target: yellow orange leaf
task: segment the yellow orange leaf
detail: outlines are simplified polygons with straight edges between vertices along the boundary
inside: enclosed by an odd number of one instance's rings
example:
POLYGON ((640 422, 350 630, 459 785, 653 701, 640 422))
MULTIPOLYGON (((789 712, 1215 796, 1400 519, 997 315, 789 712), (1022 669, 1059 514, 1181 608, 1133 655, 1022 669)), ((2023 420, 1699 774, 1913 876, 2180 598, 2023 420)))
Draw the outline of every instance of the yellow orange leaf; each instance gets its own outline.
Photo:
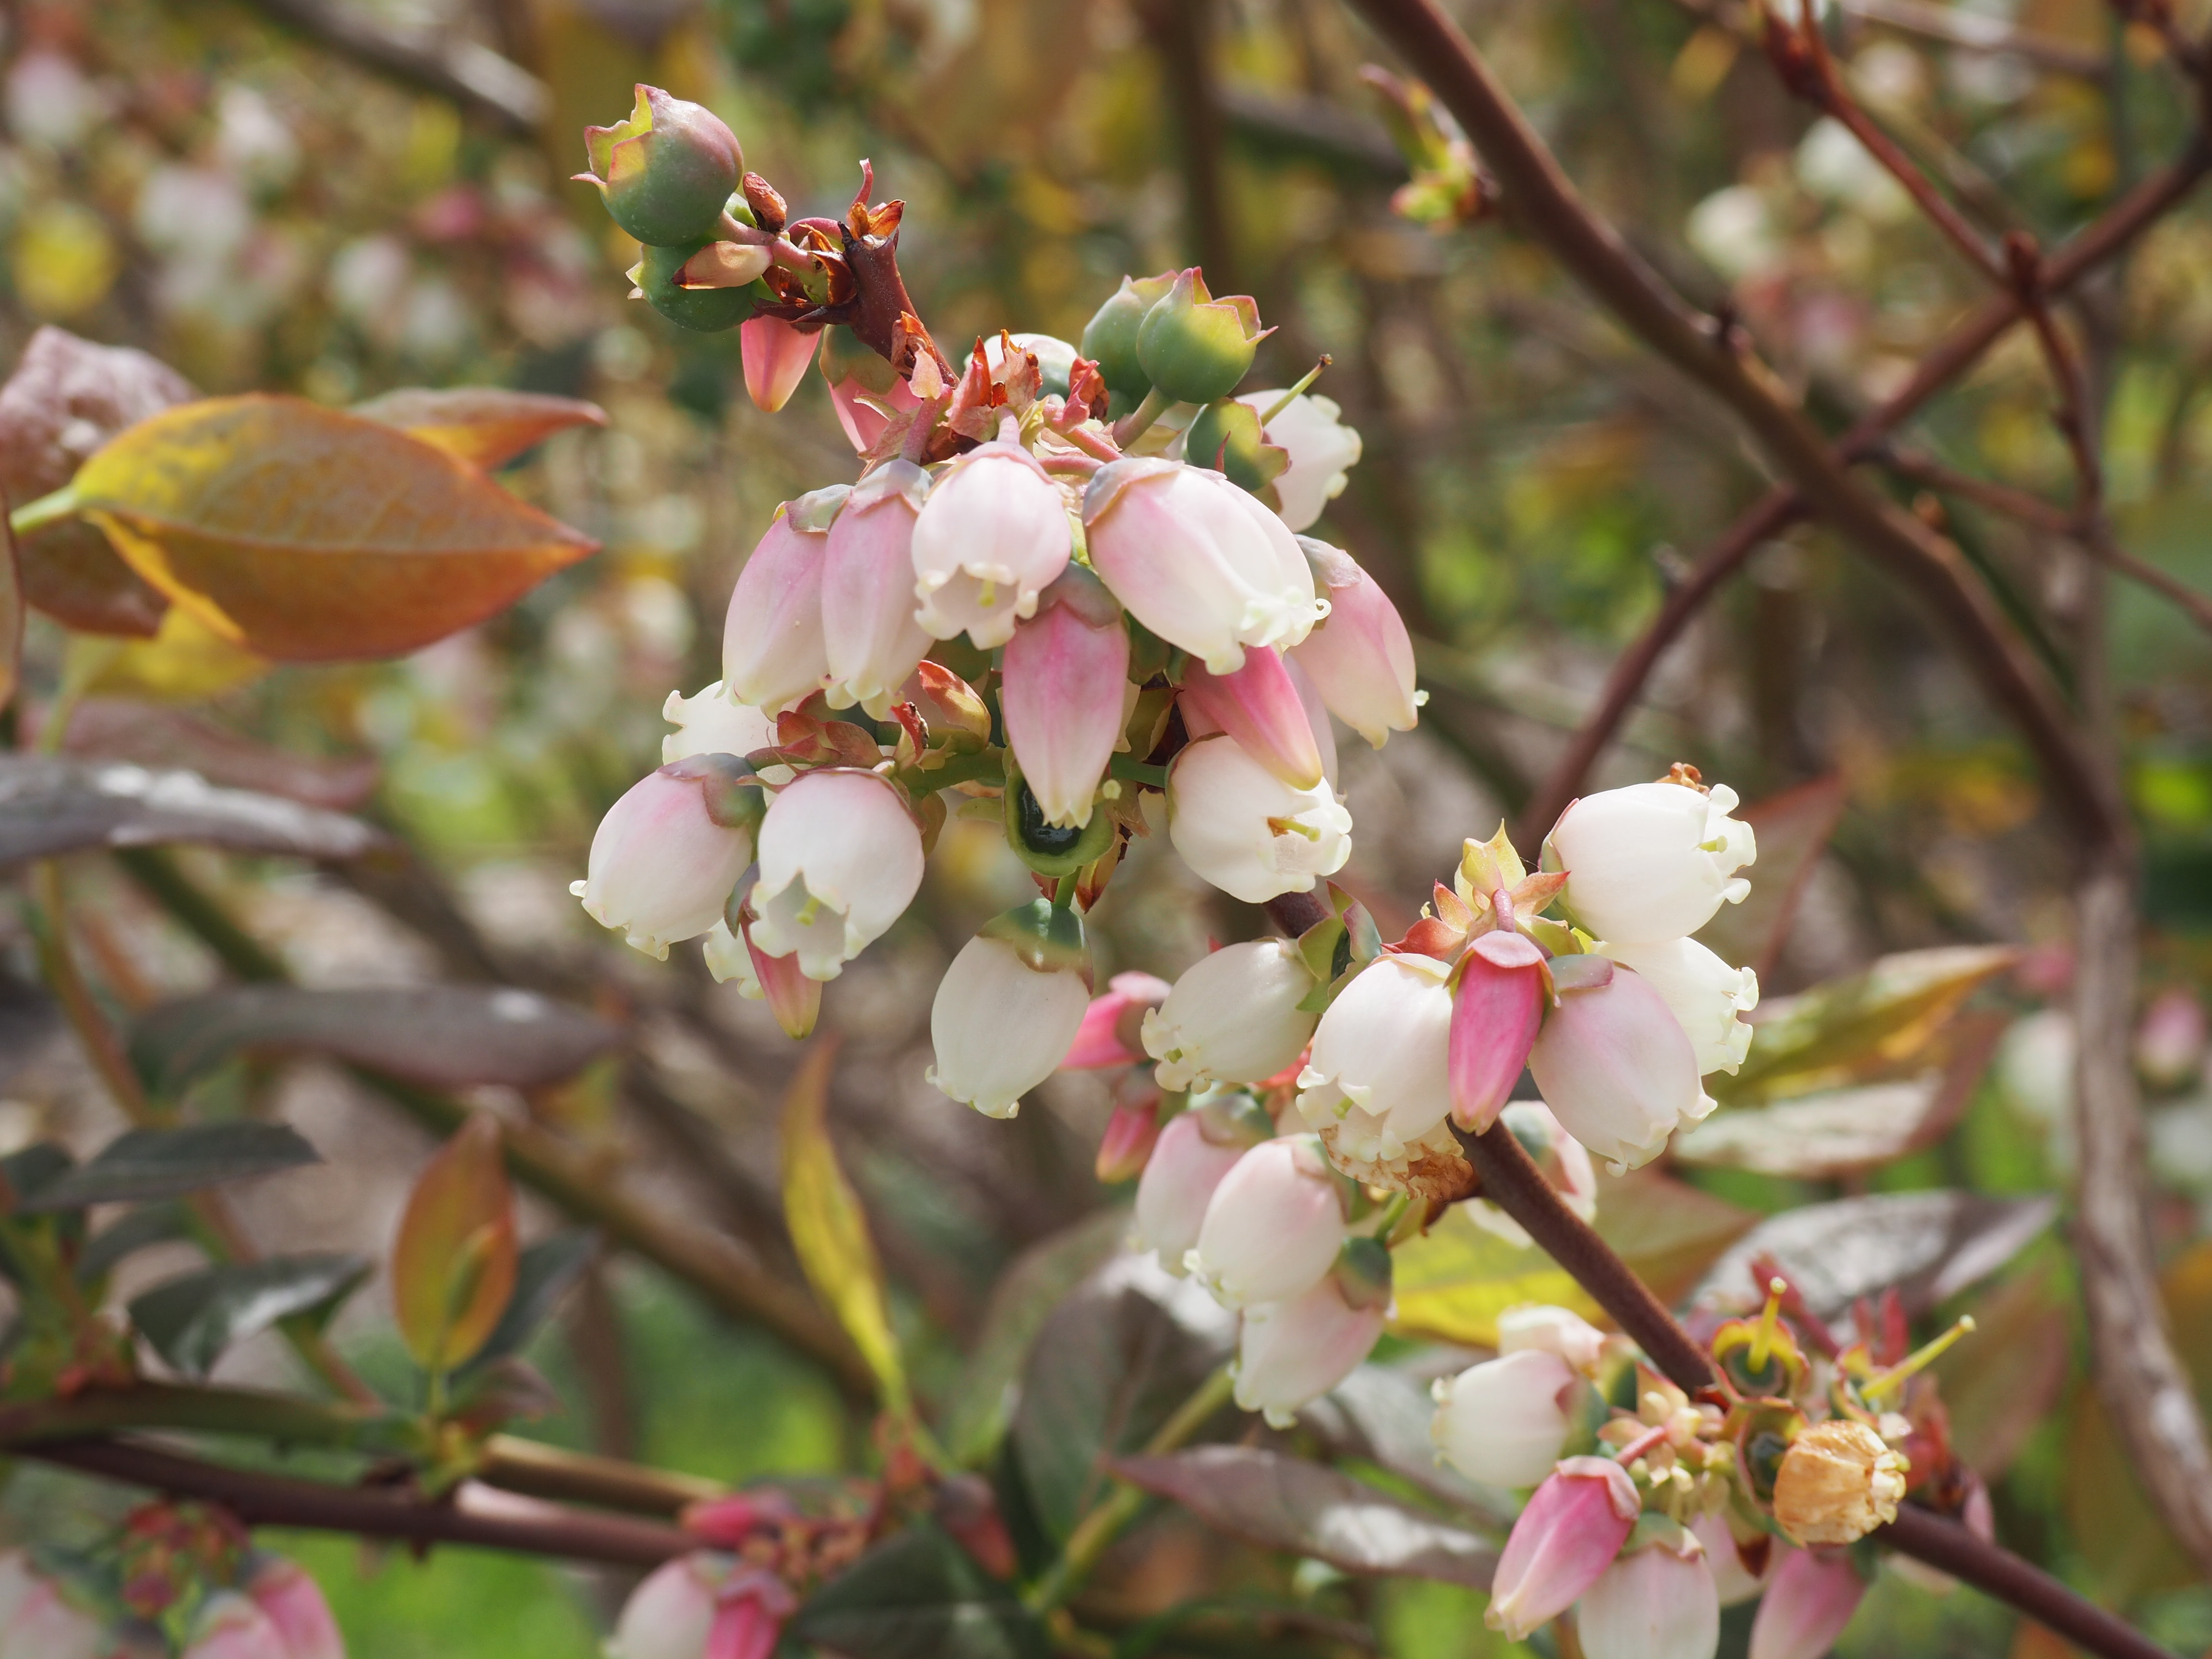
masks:
POLYGON ((503 1163, 502 1139, 495 1120, 477 1115, 432 1159, 416 1182, 399 1228, 392 1261, 397 1324, 410 1354, 426 1372, 448 1372, 476 1355, 495 1328, 514 1290, 518 1255, 511 1195, 503 1163))
POLYGON ((82 647, 101 653, 105 659, 87 679, 88 694, 162 702, 191 702, 215 696, 258 678, 274 666, 269 659, 215 632, 193 612, 174 605, 164 612, 155 638, 118 642, 110 636, 81 636, 72 641, 73 652, 82 647))
POLYGON ((578 399, 492 387, 461 387, 447 389, 402 388, 355 406, 353 414, 398 428, 485 470, 495 468, 531 449, 556 431, 580 425, 605 426, 607 416, 598 404, 578 399))

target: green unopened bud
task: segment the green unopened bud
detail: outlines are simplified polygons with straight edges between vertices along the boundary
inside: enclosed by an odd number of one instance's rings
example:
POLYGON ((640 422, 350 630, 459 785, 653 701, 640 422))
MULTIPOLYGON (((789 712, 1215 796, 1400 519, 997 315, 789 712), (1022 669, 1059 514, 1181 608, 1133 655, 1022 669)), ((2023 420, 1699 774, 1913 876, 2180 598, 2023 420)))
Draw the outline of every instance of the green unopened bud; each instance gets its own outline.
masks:
POLYGON ((1233 482, 1260 498, 1273 509, 1279 505, 1273 489, 1274 480, 1288 469, 1291 457, 1284 448, 1265 442, 1258 412, 1247 404, 1231 399, 1207 404, 1188 429, 1183 456, 1189 464, 1219 470, 1233 482))
POLYGON ((1111 394, 1115 410, 1124 414, 1138 406, 1152 386, 1139 361, 1138 341, 1139 329, 1152 306, 1169 293, 1176 281, 1173 272, 1137 280, 1125 276, 1120 289, 1103 304, 1085 327, 1079 344, 1082 356, 1097 363, 1111 394))
POLYGON ((708 241, 646 248, 641 261, 629 273, 645 299, 660 314, 684 327, 702 331, 717 331, 736 327, 751 314, 756 295, 750 288, 688 287, 683 280, 686 263, 714 245, 708 241))
POLYGON ((700 105, 675 98, 661 89, 640 84, 631 117, 611 126, 585 129, 590 171, 574 177, 597 185, 611 215, 625 231, 649 247, 697 242, 714 233, 744 170, 742 149, 734 134, 719 118, 700 105))
POLYGON ((1268 331, 1261 328, 1255 302, 1247 295, 1213 300, 1197 267, 1181 272, 1170 291, 1146 313, 1137 335, 1137 353, 1141 371, 1151 385, 1176 401, 1205 404, 1228 396, 1249 370, 1260 340, 1268 331))

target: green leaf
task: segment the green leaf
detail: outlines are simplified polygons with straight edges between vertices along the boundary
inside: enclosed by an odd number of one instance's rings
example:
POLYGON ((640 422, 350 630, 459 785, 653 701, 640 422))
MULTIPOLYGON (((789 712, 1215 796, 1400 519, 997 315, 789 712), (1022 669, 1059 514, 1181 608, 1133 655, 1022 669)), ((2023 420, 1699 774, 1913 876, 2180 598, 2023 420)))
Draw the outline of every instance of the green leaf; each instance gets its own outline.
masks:
POLYGON ((830 1043, 811 1046, 787 1094, 782 1114, 782 1194, 789 1231, 802 1269, 817 1296, 837 1319, 877 1378, 886 1411, 909 1417, 913 1407, 902 1358, 890 1323, 881 1267, 857 1195, 840 1165, 827 1127, 828 1086, 834 1052, 830 1043))
POLYGON ((1830 775, 1750 805, 1735 815, 1755 830, 1758 860, 1750 872, 1752 890, 1741 904, 1725 905, 1698 933, 1698 940, 1730 963, 1752 967, 1764 978, 1771 974, 1804 891, 1843 812, 1847 791, 1840 776, 1830 775))
POLYGON ((153 770, 138 765, 17 754, 0 756, 0 867, 86 849, 189 842, 217 846, 236 851, 329 860, 354 860, 385 844, 385 836, 360 820, 262 793, 216 787, 191 771, 153 770))
POLYGON ((289 1126, 253 1121, 128 1130, 91 1160, 40 1186, 19 1206, 27 1212, 49 1212, 102 1203, 173 1198, 227 1182, 264 1176, 322 1161, 313 1147, 289 1126))
POLYGON ((474 1115, 425 1167, 410 1195, 391 1256, 396 1322, 409 1352, 425 1371, 435 1376, 462 1367, 482 1350, 506 1310, 517 1281, 518 1256, 511 1193, 504 1165, 502 1136, 494 1118, 474 1115))
POLYGON ((129 1037, 132 1060, 153 1091, 173 1097, 234 1054, 243 1051, 308 1052, 329 1055, 431 1087, 450 1089, 493 1084, 530 1089, 564 1080, 620 1042, 619 1030, 587 1012, 520 989, 458 986, 322 990, 271 984, 234 987, 158 1006, 137 1019, 129 1037))
POLYGON ((1167 1455, 1115 1459, 1113 1471, 1146 1491, 1173 1499, 1212 1528, 1263 1547, 1323 1561, 1346 1571, 1364 1576, 1421 1577, 1487 1591, 1497 1564, 1497 1546, 1486 1537, 1436 1518, 1339 1470, 1255 1447, 1211 1444, 1167 1455))
POLYGON ((513 1294, 499 1322, 468 1366, 472 1370, 521 1351, 587 1267, 599 1247, 598 1234, 587 1229, 572 1229, 551 1236, 522 1249, 518 1259, 513 1294))
POLYGON ((1750 1054, 1736 1076, 1714 1075, 1707 1085, 1723 1102, 1803 1093, 1844 1085, 1914 1061, 1977 988, 2017 961, 2018 951, 2007 946, 1952 946, 1883 957, 1863 972, 1823 983, 1796 997, 1763 1006, 1756 1012, 1750 1054))
POLYGON ((1128 1212, 1119 1206, 1104 1209, 1033 1245, 1015 1260, 995 1285, 957 1387, 953 1390, 940 1433, 949 1455, 957 1462, 972 1467, 987 1460, 1003 1439, 1020 1396, 1020 1379, 1038 1334, 1053 1310, 1073 1287, 1117 1252, 1130 1226, 1128 1212))
POLYGON ((210 1267, 162 1283, 133 1298, 128 1306, 133 1324, 171 1366, 187 1376, 204 1377, 228 1347, 289 1317, 330 1311, 368 1276, 372 1264, 357 1255, 334 1254, 306 1254, 210 1267))
POLYGON ((608 416, 598 404, 577 399, 494 387, 475 386, 445 389, 400 388, 353 407, 352 414, 392 427, 488 471, 528 452, 556 432, 581 425, 605 426, 608 416))
POLYGON ((127 428, 88 460, 71 484, 82 515, 100 527, 138 576, 224 637, 276 659, 314 661, 387 657, 413 651, 504 609, 545 576, 590 554, 598 544, 501 490, 467 461, 376 421, 291 398, 252 395, 199 400, 157 414, 127 428))
MULTIPOLYGON (((1455 1206, 1428 1234, 1408 1242, 1393 1254, 1397 1331, 1485 1347, 1496 1345, 1498 1315, 1515 1305, 1538 1302, 1567 1307, 1597 1323, 1607 1322, 1602 1310, 1540 1248, 1509 1242, 1479 1224, 1468 1205, 1455 1206)), ((1664 1302, 1674 1302, 1759 1218, 1754 1214, 1654 1171, 1642 1171, 1624 1178, 1601 1177, 1595 1228, 1664 1302)))
POLYGON ((892 1536, 808 1600, 792 1621, 787 1634, 799 1641, 814 1643, 848 1659, 1048 1659, 1054 1649, 1042 1626, 1004 1583, 989 1577, 955 1541, 933 1524, 923 1521, 892 1536))
POLYGON ((122 1261, 141 1249, 191 1237, 191 1221, 183 1206, 173 1201, 164 1201, 135 1208, 92 1237, 76 1260, 76 1272, 79 1281, 91 1285, 101 1279, 122 1261))

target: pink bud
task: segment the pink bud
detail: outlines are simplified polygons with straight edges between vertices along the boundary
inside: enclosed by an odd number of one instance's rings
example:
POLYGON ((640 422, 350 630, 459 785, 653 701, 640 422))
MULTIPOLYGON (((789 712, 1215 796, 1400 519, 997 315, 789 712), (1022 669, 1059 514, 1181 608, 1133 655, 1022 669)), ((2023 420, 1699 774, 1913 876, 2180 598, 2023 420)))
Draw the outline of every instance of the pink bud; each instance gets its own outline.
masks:
POLYGON ((1066 566, 1073 543, 1065 496, 1040 465, 1020 445, 993 441, 969 453, 936 481, 913 531, 912 556, 920 623, 936 638, 948 639, 965 631, 976 647, 986 650, 1006 644, 1018 620, 1035 615, 1039 597, 1066 566))
POLYGON ((915 524, 930 485, 926 473, 912 462, 897 459, 876 468, 857 484, 829 532, 822 580, 822 619, 832 707, 862 704, 874 719, 885 719, 904 682, 914 673, 931 644, 930 635, 915 619, 912 581, 912 541, 915 524))
POLYGON ((1163 1128, 1139 1182, 1134 1211, 1135 1235, 1140 1247, 1156 1251, 1161 1264, 1175 1273, 1182 1273, 1187 1255, 1197 1243, 1211 1197, 1247 1149, 1242 1143, 1209 1139, 1203 1113, 1193 1109, 1181 1113, 1163 1128))
POLYGON ((718 1604, 701 1659, 770 1659, 777 1646, 782 1627, 796 1608, 796 1599, 781 1581, 760 1569, 741 1569, 730 1575, 718 1591, 718 1604))
POLYGON ((1657 992, 1634 972, 1620 966, 1602 986, 1562 992, 1558 1005, 1548 1011, 1528 1063, 1546 1102, 1571 1135, 1595 1156, 1609 1159, 1618 1170, 1641 1166, 1662 1151, 1677 1125, 1701 1121, 1716 1103, 1702 1091, 1692 1042, 1657 992))
POLYGON ((1580 1599, 1576 1627, 1586 1659, 1711 1659, 1717 1649, 1720 1611, 1715 1583, 1695 1534, 1679 1530, 1680 1548, 1667 1541, 1655 1542, 1620 1556, 1580 1599))
POLYGON ((925 865, 920 835, 901 787, 869 772, 832 769, 809 772, 780 792, 769 807, 758 836, 760 874, 750 901, 756 915, 749 936, 761 952, 775 956, 796 954, 805 976, 826 982, 899 918, 917 892, 925 865))
POLYGON ((249 1598, 233 1591, 219 1591, 207 1599, 194 1622, 191 1638, 184 1653, 184 1659, 291 1659, 284 1635, 274 1621, 249 1598))
POLYGON ((1339 1188, 1316 1136, 1300 1135, 1273 1139, 1250 1150, 1224 1177, 1208 1203, 1197 1243, 1184 1263, 1224 1304, 1233 1308, 1296 1298, 1320 1281, 1334 1265, 1346 1234, 1339 1188))
POLYGON ((1330 710, 1376 747, 1381 747, 1391 732, 1413 729, 1425 695, 1416 690, 1414 659, 1410 635, 1395 605, 1370 576, 1345 553, 1303 538, 1301 546, 1328 556, 1321 561, 1329 614, 1293 652, 1293 660, 1312 678, 1330 710))
POLYGON ((1036 616, 1015 626, 1003 658, 1001 704, 1006 735, 1027 784, 1048 823, 1079 827, 1090 822, 1096 793, 1122 731, 1130 646, 1127 632, 1109 598, 1088 573, 1071 565, 1040 599, 1036 616))
POLYGON ((246 1586, 246 1594, 282 1634, 289 1659, 345 1659, 345 1644, 320 1587, 310 1574, 293 1562, 273 1557, 255 1573, 246 1586))
POLYGON ((671 943, 707 933, 720 920, 726 902, 753 858, 754 837, 747 829, 718 824, 708 813, 705 788, 698 780, 676 776, 666 767, 641 779, 610 809, 593 836, 586 878, 570 888, 596 921, 624 933, 631 946, 663 959, 671 943))
POLYGON ((817 514, 805 510, 815 496, 785 504, 747 561, 734 586, 726 616, 723 649, 724 684, 732 696, 772 716, 795 708, 830 679, 821 614, 827 525, 811 528, 817 514))
POLYGON ((1487 1625, 1517 1642, 1568 1607, 1587 1590, 1614 1560, 1634 1524, 1641 1504, 1631 1476, 1609 1457, 1566 1458, 1536 1489, 1516 1522, 1498 1560, 1486 1619, 1487 1625))
POLYGON ((689 1505, 681 1515, 684 1529, 722 1549, 736 1551, 757 1533, 773 1529, 796 1512, 786 1494, 772 1487, 739 1492, 689 1505))
POLYGON ((744 375, 748 393, 757 407, 768 412, 777 412, 788 402, 811 362, 822 334, 819 329, 803 331, 787 319, 757 315, 742 323, 739 331, 744 375))
POLYGON ((873 447, 881 438, 893 416, 921 407, 921 401, 905 380, 894 377, 887 392, 878 392, 850 377, 830 382, 830 392, 835 412, 854 451, 864 453, 873 447))
POLYGON ((34 1569, 21 1551, 0 1553, 0 1656, 22 1655, 30 1659, 94 1659, 106 1651, 106 1638, 101 1624, 65 1600, 56 1583, 34 1569))
POLYGON ((1060 1069, 1085 1070, 1137 1063, 1145 1058, 1140 1036, 1143 1015, 1165 1000, 1171 988, 1167 982, 1149 974, 1129 972, 1113 976, 1108 993, 1092 1000, 1060 1069))
POLYGON ((1115 1105, 1097 1149, 1095 1164, 1096 1178, 1103 1184, 1116 1184, 1139 1176, 1146 1166, 1162 1131, 1158 1119, 1159 1097, 1156 1090, 1146 1097, 1115 1105))
POLYGON ((1325 769, 1304 703, 1279 653, 1270 647, 1248 648, 1242 666, 1225 675, 1215 675, 1194 662, 1185 674, 1181 696, 1187 711, 1194 708, 1213 728, 1225 732, 1255 760, 1294 788, 1309 789, 1322 782, 1325 769))
POLYGON ((2160 994, 2149 1005, 2135 1032, 2135 1060, 2145 1081, 2154 1088, 2164 1091, 2179 1089, 2191 1080, 2203 1064, 2207 1045, 2207 1021, 2204 1009, 2190 987, 2176 985, 2160 994))
POLYGON ((1542 951, 1518 933, 1493 932, 1476 937, 1467 956, 1453 1004, 1449 1058, 1454 1117, 1462 1127, 1477 1132, 1488 1129, 1509 1099, 1541 1026, 1543 1015, 1542 951))
POLYGON ((1817 1659, 1826 1654, 1849 1624, 1867 1588, 1844 1551, 1792 1550, 1784 1558, 1759 1606, 1750 1634, 1749 1659, 1817 1659))
POLYGON ((753 938, 753 926, 750 918, 744 926, 743 945, 763 997, 781 1030, 795 1041, 811 1036, 818 1019, 822 997, 822 981, 805 973, 803 957, 796 951, 781 956, 770 956, 763 951, 753 938))
POLYGON ((1235 1398, 1242 1409, 1262 1412, 1271 1425, 1287 1427, 1299 1408, 1335 1387, 1364 1361, 1384 1329, 1389 1299, 1386 1292, 1367 1306, 1351 1306, 1333 1274, 1294 1299, 1252 1305, 1244 1311, 1235 1369, 1235 1398))

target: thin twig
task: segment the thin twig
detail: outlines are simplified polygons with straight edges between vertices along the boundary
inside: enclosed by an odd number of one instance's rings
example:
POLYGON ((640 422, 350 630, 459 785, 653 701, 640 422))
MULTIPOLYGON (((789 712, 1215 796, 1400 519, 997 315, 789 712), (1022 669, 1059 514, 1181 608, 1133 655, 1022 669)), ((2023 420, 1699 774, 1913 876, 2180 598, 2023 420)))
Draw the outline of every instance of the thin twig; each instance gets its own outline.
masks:
POLYGON ((2103 52, 2051 35, 2024 28, 2006 19, 1954 6, 1923 3, 1923 0, 1838 0, 1841 9, 1847 14, 1902 32, 1939 41, 1972 53, 2014 57, 2076 78, 2103 82, 2110 77, 2112 64, 2103 52))
POLYGON ((249 0, 259 11, 337 52, 376 71, 488 116, 516 134, 531 134, 551 111, 552 99, 544 83, 517 64, 474 40, 435 31, 404 28, 360 7, 326 0, 249 0))

